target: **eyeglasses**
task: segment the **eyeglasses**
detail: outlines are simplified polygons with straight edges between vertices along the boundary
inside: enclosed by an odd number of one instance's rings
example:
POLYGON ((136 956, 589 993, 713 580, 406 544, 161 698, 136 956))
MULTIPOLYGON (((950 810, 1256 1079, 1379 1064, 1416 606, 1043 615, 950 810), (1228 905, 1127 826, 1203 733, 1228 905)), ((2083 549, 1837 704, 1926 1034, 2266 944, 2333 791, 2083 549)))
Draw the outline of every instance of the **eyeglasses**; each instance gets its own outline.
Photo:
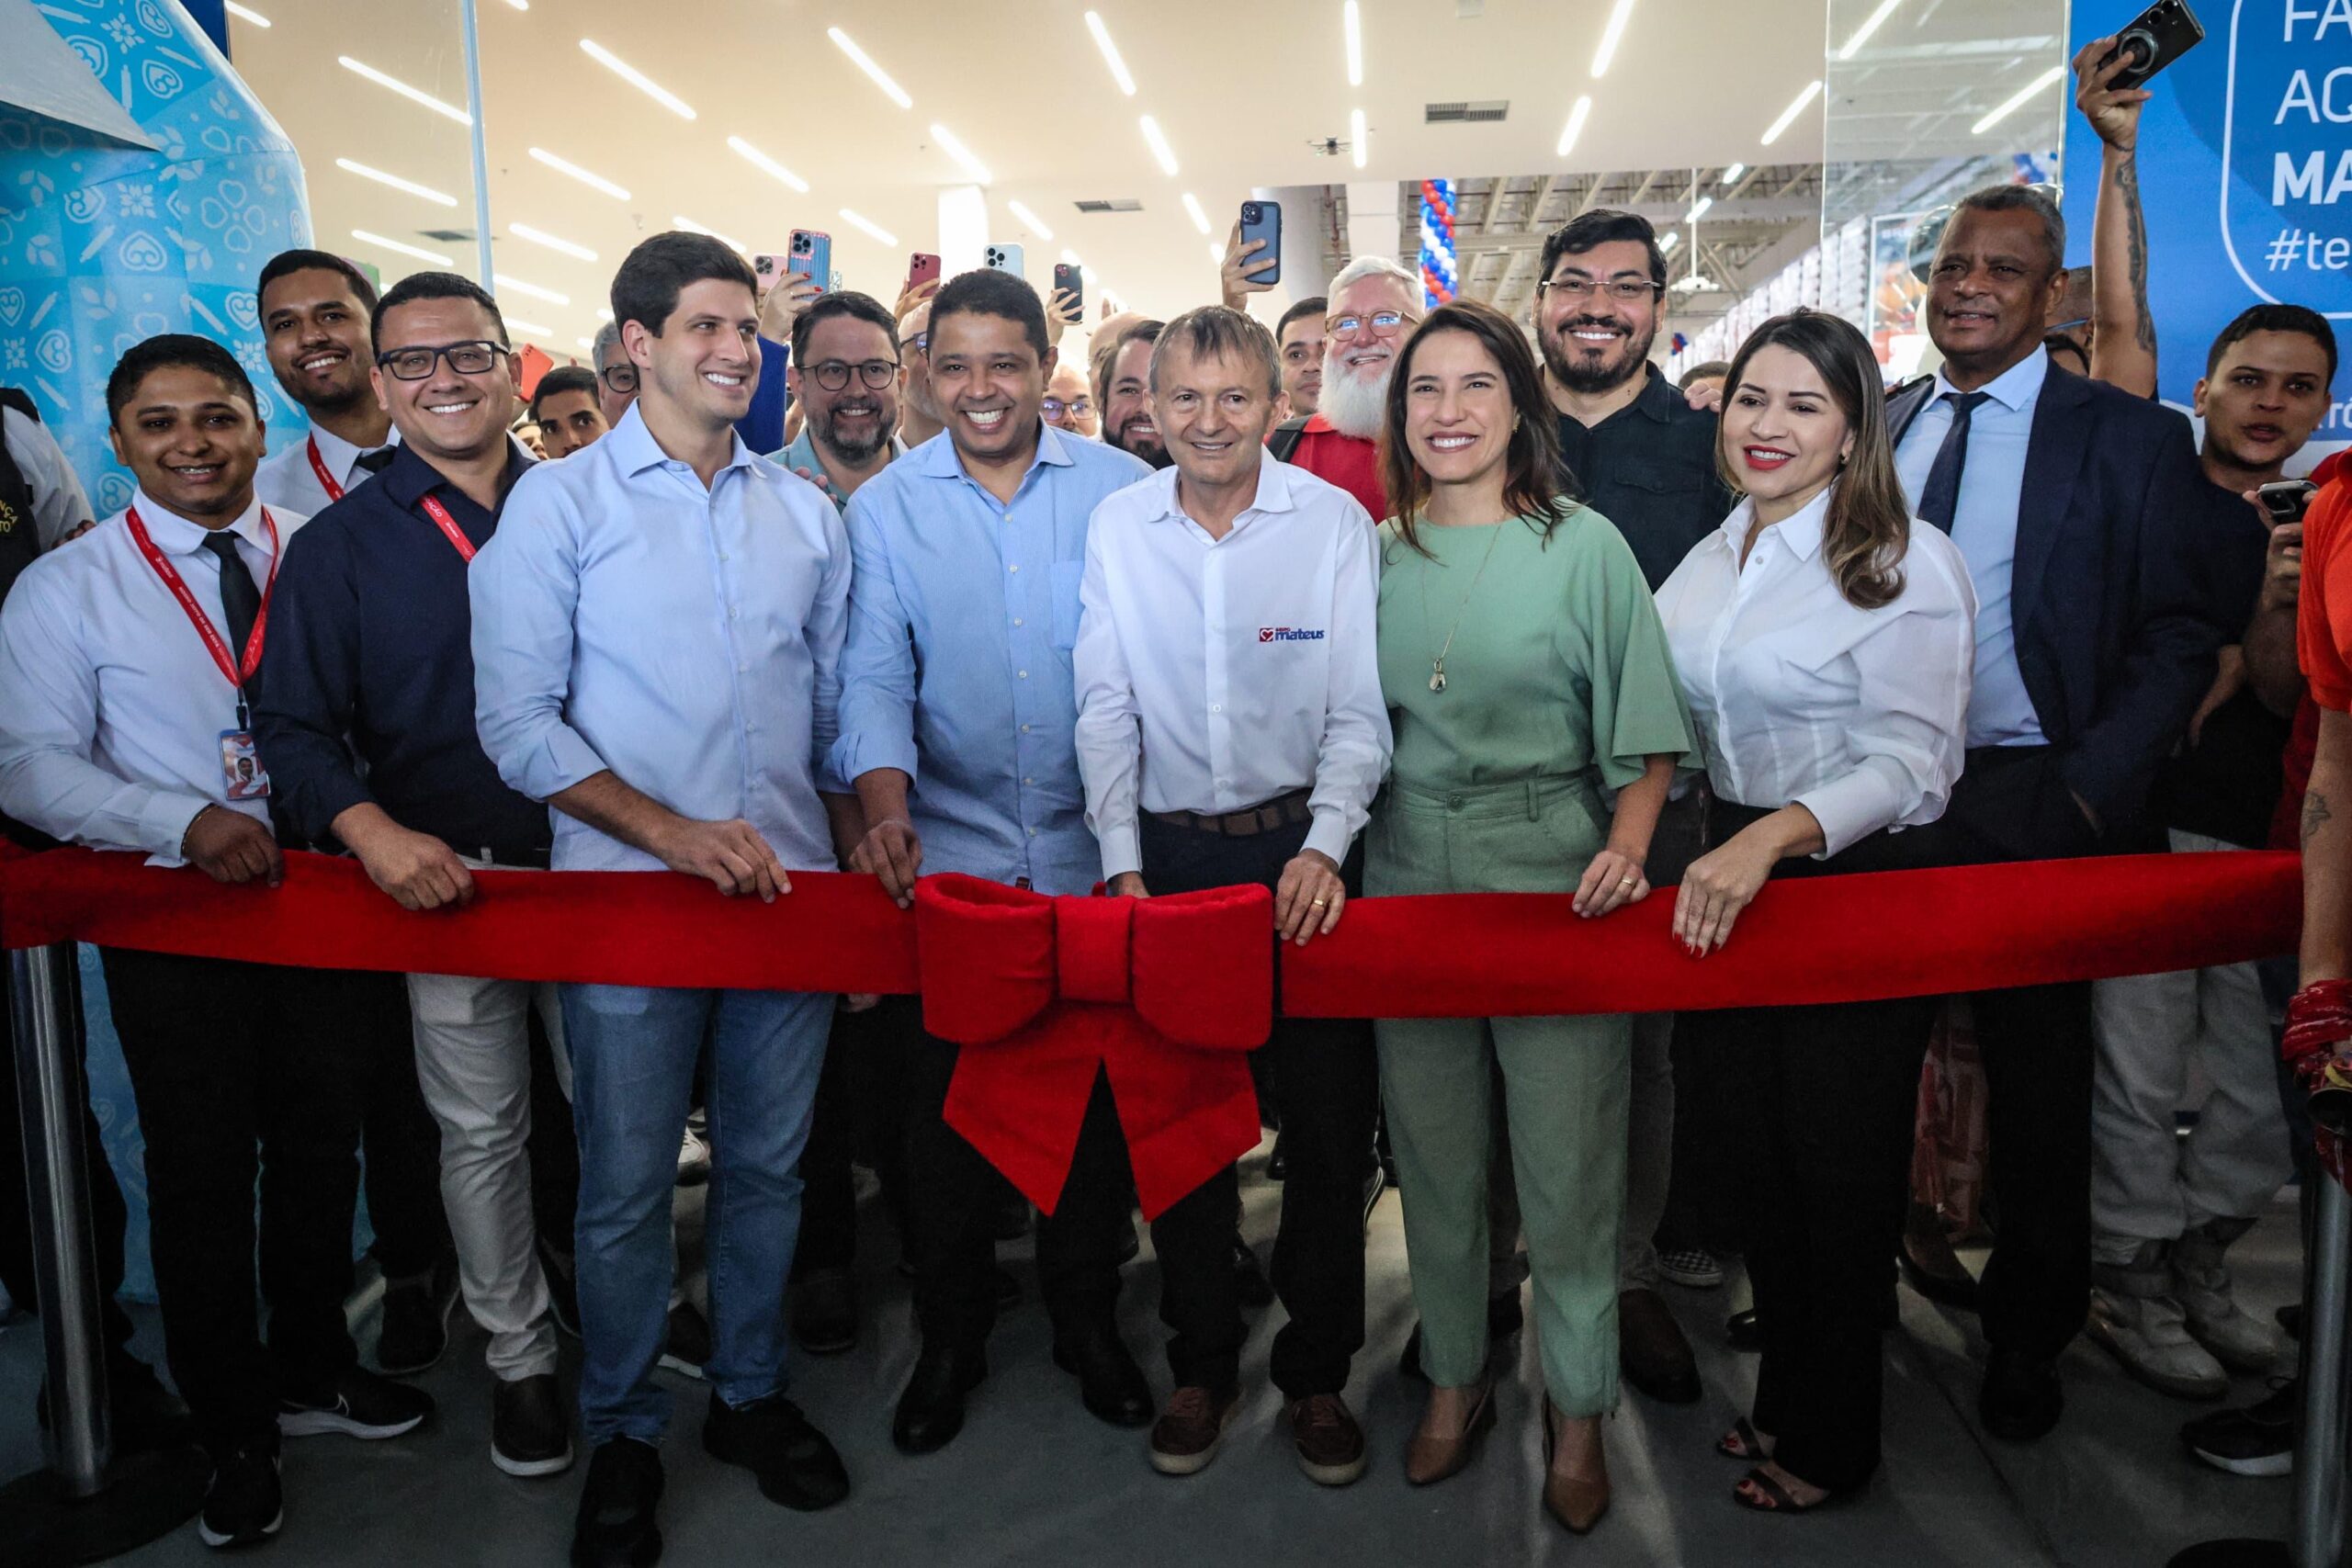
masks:
POLYGON ((918 333, 906 340, 909 347, 914 352, 920 354, 927 354, 929 343, 929 334, 927 331, 918 333))
POLYGON ((890 386, 899 367, 896 360, 870 359, 854 366, 849 362, 835 359, 818 362, 805 367, 805 373, 812 377, 820 387, 830 391, 840 391, 848 387, 853 368, 868 389, 879 390, 890 386))
POLYGON ((605 387, 616 394, 629 395, 637 392, 639 382, 639 371, 632 363, 605 367, 598 373, 605 387))
POLYGON ((1539 295, 1548 290, 1555 291, 1572 300, 1580 301, 1590 298, 1597 292, 1604 292, 1612 299, 1631 303, 1662 292, 1664 286, 1645 279, 1616 278, 1603 280, 1572 276, 1566 277, 1539 281, 1536 288, 1539 295))
POLYGON ((1353 337, 1367 330, 1381 334, 1392 333, 1408 321, 1416 319, 1398 311, 1384 310, 1367 316, 1343 315, 1326 319, 1327 334, 1334 338, 1353 337))
POLYGON ((446 358, 453 371, 461 375, 479 375, 489 371, 497 364, 499 356, 513 352, 504 344, 484 339, 436 346, 412 346, 378 355, 376 363, 399 380, 416 381, 431 377, 437 363, 446 358))
POLYGON ((1073 417, 1083 418, 1093 413, 1094 404, 1090 397, 1081 397, 1066 400, 1047 396, 1043 400, 1041 406, 1044 416, 1048 420, 1057 419, 1066 412, 1073 417))

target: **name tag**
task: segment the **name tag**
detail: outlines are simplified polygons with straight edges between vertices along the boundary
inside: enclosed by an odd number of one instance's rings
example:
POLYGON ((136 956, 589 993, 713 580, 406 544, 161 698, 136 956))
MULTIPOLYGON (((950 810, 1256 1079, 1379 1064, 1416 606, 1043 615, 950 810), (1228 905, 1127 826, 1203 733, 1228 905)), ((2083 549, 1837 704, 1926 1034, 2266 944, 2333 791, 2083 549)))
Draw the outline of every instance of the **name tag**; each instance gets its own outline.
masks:
POLYGON ((232 800, 264 798, 270 795, 270 784, 257 753, 255 743, 250 730, 230 729, 220 732, 219 744, 226 797, 232 800))

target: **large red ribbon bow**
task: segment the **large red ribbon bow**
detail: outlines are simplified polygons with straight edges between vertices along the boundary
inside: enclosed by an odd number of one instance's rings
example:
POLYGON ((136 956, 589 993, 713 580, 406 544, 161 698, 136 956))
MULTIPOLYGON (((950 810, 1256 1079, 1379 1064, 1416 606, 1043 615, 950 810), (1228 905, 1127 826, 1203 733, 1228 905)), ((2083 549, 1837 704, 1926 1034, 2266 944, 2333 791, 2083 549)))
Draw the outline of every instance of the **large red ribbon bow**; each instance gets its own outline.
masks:
POLYGON ((1271 893, 1256 886, 1151 898, 1050 897, 951 873, 924 878, 915 887, 915 908, 925 1027, 964 1047, 947 1097, 944 1119, 1046 1213, 1057 1207, 1098 1073, 1107 1075, 1146 1218, 1155 1217, 1255 1145, 1261 1132, 1247 1055, 1268 1038, 1274 998, 1271 893))

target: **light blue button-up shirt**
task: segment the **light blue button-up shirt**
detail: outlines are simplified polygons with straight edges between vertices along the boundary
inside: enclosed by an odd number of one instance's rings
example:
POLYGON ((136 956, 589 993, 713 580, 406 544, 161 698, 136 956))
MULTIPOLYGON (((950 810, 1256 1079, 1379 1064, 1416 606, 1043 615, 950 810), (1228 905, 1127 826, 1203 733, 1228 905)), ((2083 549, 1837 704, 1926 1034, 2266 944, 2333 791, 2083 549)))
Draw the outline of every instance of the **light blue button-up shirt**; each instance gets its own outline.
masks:
MULTIPOLYGON (((1968 564, 1978 603, 1973 686, 1967 714, 1967 746, 2041 744, 2045 737, 2018 663, 2011 595, 2018 513, 2033 418, 2048 371, 2049 356, 2039 350, 1980 389, 1990 395, 1973 410, 1951 535, 1968 564)), ((1955 413, 1945 395, 1957 390, 1939 370, 1932 400, 1914 419, 1897 451, 1897 468, 1914 511, 1955 413)))
MULTIPOLYGON (((477 726, 485 750, 509 785, 543 801, 604 770, 688 818, 751 822, 789 869, 831 869, 835 863, 818 788, 839 789, 821 771, 839 728, 840 669, 852 565, 843 523, 817 488, 755 457, 741 439, 707 491, 691 467, 662 453, 634 406, 609 435, 561 463, 535 465, 509 493, 497 531, 469 569, 477 726)), ((557 869, 659 870, 659 860, 557 810, 552 863, 557 869)))
POLYGON ((1100 502, 1151 472, 1141 461, 1117 449, 1042 426, 1037 454, 1010 505, 1000 502, 966 473, 948 434, 933 437, 861 486, 849 504, 848 524, 855 561, 835 772, 848 782, 873 769, 899 768, 914 781, 909 812, 923 845, 924 872, 956 871, 1057 894, 1084 893, 1099 878, 1099 850, 1084 821, 1085 800, 1074 739, 1077 712, 1072 665, 1089 518, 1100 502))

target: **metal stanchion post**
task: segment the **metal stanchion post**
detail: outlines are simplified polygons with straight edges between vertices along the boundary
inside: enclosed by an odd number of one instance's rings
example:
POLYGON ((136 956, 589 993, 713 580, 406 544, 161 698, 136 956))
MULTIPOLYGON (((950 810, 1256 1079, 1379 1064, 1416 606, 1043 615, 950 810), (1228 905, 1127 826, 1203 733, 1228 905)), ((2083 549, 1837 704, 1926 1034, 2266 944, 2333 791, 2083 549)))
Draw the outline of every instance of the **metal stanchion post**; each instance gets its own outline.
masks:
POLYGON ((2304 1343, 2302 1422, 2296 1460, 2290 1550, 2296 1568, 2343 1568, 2345 1542, 2347 1419, 2352 1414, 2346 1385, 2347 1298, 2352 1290, 2352 1197, 2340 1182, 2323 1173, 2320 1177, 2313 1245, 2309 1265, 2304 1343))
POLYGON ((116 1458, 111 1451, 102 1304, 89 1205, 84 1121, 83 1021, 76 951, 67 943, 11 953, 12 1031, 49 1395, 48 1467, 0 1487, 0 1562, 28 1568, 99 1561, 153 1540, 187 1519, 199 1506, 209 1466, 193 1449, 116 1458))

